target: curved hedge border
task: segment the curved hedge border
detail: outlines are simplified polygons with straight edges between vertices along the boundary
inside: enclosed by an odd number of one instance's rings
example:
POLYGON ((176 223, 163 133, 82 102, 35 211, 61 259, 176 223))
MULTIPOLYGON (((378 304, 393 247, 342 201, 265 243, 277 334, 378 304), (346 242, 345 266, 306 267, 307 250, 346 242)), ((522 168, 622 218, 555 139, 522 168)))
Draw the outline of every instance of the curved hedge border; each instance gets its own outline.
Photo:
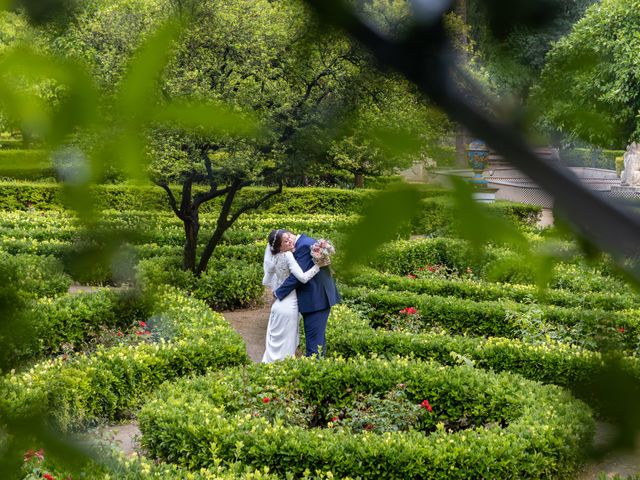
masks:
POLYGON ((374 327, 384 326, 389 317, 398 315, 400 311, 408 307, 415 307, 426 330, 435 326, 445 329, 454 334, 515 337, 521 334, 523 328, 531 325, 528 308, 535 308, 536 321, 564 328, 581 340, 585 346, 591 345, 595 348, 599 342, 612 342, 620 348, 631 350, 639 348, 640 323, 636 310, 629 310, 618 312, 559 307, 551 305, 535 305, 531 307, 511 301, 488 301, 480 302, 450 297, 424 295, 404 291, 374 290, 363 287, 344 287, 340 289, 343 298, 353 304, 362 306, 368 310, 368 317, 374 327), (624 332, 620 335, 619 328, 624 332))
POLYGON ((454 334, 493 336, 501 336, 514 338, 531 329, 534 323, 539 324, 539 328, 546 326, 556 330, 564 330, 566 338, 572 339, 582 346, 592 349, 614 346, 618 349, 630 351, 640 348, 640 323, 637 310, 625 310, 617 312, 560 307, 553 305, 526 305, 507 300, 479 302, 450 297, 391 291, 383 289, 375 290, 363 287, 342 287, 340 291, 343 298, 353 304, 363 306, 374 327, 385 326, 391 317, 397 317, 399 312, 408 307, 416 308, 420 322, 426 330, 435 327, 443 328, 454 334))
MULTIPOLYGON (((424 360, 433 360, 446 365, 466 364, 498 372, 506 371, 519 374, 526 378, 567 388, 575 395, 588 403, 603 418, 610 418, 611 414, 602 403, 597 384, 598 380, 610 374, 611 370, 601 353, 553 342, 541 345, 534 345, 517 340, 500 337, 479 337, 453 336, 434 333, 415 334, 374 329, 357 313, 342 304, 332 309, 327 331, 328 354, 349 357, 368 355, 390 358, 401 356, 424 360)), ((635 396, 640 395, 640 360, 635 357, 616 358, 615 368, 623 371, 635 396)))
POLYGON ((394 291, 408 291, 413 293, 440 296, 450 296, 477 301, 489 301, 505 299, 520 302, 529 302, 534 300, 540 303, 565 307, 580 307, 589 309, 622 310, 640 306, 640 300, 637 296, 608 292, 577 293, 559 289, 545 289, 541 294, 538 287, 530 285, 486 282, 481 280, 459 279, 450 279, 439 277, 408 278, 402 276, 378 272, 372 269, 362 269, 355 276, 348 278, 348 283, 352 286, 366 287, 372 289, 385 288, 394 291))
POLYGON ((0 413, 8 418, 33 413, 47 413, 55 425, 63 430, 75 429, 104 420, 112 420, 124 415, 141 404, 145 396, 162 382, 184 375, 199 374, 225 366, 245 363, 249 361, 243 340, 228 324, 220 314, 212 312, 207 306, 178 292, 168 290, 157 295, 154 311, 158 313, 155 320, 164 330, 172 333, 171 340, 130 346, 120 346, 98 350, 90 356, 77 355, 66 360, 60 358, 37 365, 25 373, 8 375, 0 381, 0 413))
MULTIPOLYGON (((47 473, 57 479, 81 478, 95 480, 149 480, 153 479, 170 480, 279 480, 281 478, 266 471, 248 471, 243 465, 239 464, 226 468, 220 466, 192 471, 177 465, 153 461, 142 456, 127 456, 120 450, 112 445, 106 445, 100 452, 100 457, 95 461, 91 461, 82 467, 79 472, 72 472, 52 461, 45 455, 45 461, 33 460, 22 468, 30 474, 35 466, 40 473, 47 473)), ((326 478, 313 475, 302 477, 301 480, 318 480, 326 478)), ((101 443, 97 444, 102 447, 101 443)), ((31 476, 27 478, 35 478, 31 476)))
POLYGON ((511 374, 494 374, 466 367, 444 367, 440 364, 360 358, 355 360, 334 359, 320 362, 306 359, 251 366, 242 370, 235 368, 200 378, 163 386, 152 401, 144 406, 139 415, 143 445, 153 455, 193 467, 239 461, 252 468, 268 467, 272 471, 297 477, 319 465, 334 475, 365 479, 392 478, 467 479, 472 478, 560 478, 569 474, 580 464, 582 448, 587 445, 593 432, 593 421, 586 406, 562 389, 541 385, 511 374), (464 418, 479 426, 453 433, 438 427, 428 435, 418 431, 354 434, 341 427, 308 429, 298 426, 287 426, 285 418, 269 422, 260 411, 269 407, 259 398, 267 393, 276 402, 295 390, 319 410, 359 393, 385 394, 403 383, 409 400, 417 404, 426 397, 433 406, 434 423, 464 418))
POLYGON ((61 354, 64 348, 80 349, 88 340, 98 335, 103 329, 124 329, 138 321, 146 320, 148 315, 148 306, 143 303, 138 295, 128 292, 119 292, 102 290, 96 292, 62 296, 54 299, 46 298, 31 302, 20 314, 21 327, 25 335, 17 335, 13 331, 11 336, 2 340, 4 348, 0 353, 3 364, 13 367, 29 361, 33 362, 45 355, 61 354))

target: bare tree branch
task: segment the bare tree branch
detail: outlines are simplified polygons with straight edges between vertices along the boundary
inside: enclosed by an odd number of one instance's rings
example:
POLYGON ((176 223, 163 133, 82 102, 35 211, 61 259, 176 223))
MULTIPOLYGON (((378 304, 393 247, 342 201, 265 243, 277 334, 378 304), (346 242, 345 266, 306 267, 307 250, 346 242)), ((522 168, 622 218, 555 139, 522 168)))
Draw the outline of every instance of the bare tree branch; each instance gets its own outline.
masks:
POLYGON ((177 202, 175 197, 169 185, 165 182, 153 182, 157 185, 164 189, 167 194, 169 198, 169 203, 174 213, 181 219, 183 219, 183 215, 177 207, 177 202))

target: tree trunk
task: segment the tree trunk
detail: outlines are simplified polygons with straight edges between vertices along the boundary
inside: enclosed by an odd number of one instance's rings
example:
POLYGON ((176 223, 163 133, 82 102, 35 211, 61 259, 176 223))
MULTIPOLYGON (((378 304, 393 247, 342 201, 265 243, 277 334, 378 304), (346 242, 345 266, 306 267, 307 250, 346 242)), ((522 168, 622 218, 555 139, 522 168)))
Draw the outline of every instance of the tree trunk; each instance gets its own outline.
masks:
POLYGON ((220 241, 225 231, 230 227, 232 222, 229 222, 229 216, 231 211, 231 207, 237 193, 242 187, 242 182, 239 180, 234 180, 227 193, 218 216, 215 230, 212 236, 207 243, 199 261, 196 274, 199 277, 206 269, 213 252, 220 241))
POLYGON ((456 151, 455 166, 459 168, 468 168, 468 162, 466 157, 467 137, 465 129, 461 125, 457 125, 456 130, 456 136, 455 141, 456 151))
POLYGON ((183 256, 183 270, 188 270, 196 273, 196 254, 199 230, 199 223, 198 212, 195 212, 194 214, 183 221, 185 234, 185 240, 183 256))
POLYGON ((220 242, 224 234, 224 232, 228 229, 228 225, 221 225, 219 222, 211 238, 205 247, 200 260, 196 274, 198 277, 207 269, 208 263, 215 249, 220 242))
POLYGON ((355 188, 363 188, 364 186, 364 174, 361 172, 355 172, 354 177, 354 182, 355 188))

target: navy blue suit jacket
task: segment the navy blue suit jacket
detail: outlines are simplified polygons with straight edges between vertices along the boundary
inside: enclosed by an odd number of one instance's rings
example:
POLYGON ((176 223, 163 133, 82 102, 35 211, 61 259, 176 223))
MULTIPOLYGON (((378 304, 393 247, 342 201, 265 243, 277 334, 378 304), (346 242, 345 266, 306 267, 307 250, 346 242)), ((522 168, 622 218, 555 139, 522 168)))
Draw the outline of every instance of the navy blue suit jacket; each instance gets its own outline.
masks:
MULTIPOLYGON (((302 313, 308 313, 327 309, 341 301, 340 296, 337 290, 335 282, 332 278, 329 267, 323 267, 314 277, 305 284, 298 281, 292 273, 275 292, 277 298, 282 299, 295 289, 297 293, 299 311, 302 313)), ((298 239, 295 245, 294 257, 304 272, 313 267, 314 263, 310 252, 310 248, 317 240, 302 234, 298 239)))

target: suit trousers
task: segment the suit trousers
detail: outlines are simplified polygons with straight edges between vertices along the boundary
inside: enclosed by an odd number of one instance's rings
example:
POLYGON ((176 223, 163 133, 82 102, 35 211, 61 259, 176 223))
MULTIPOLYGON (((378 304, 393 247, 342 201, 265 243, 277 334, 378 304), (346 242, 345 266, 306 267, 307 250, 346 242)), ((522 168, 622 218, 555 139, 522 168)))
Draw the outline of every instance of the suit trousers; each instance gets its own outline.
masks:
POLYGON ((331 308, 330 307, 326 309, 307 313, 302 313, 305 333, 306 349, 306 356, 318 355, 320 350, 320 356, 324 357, 326 353, 326 342, 325 335, 327 323, 331 308))

